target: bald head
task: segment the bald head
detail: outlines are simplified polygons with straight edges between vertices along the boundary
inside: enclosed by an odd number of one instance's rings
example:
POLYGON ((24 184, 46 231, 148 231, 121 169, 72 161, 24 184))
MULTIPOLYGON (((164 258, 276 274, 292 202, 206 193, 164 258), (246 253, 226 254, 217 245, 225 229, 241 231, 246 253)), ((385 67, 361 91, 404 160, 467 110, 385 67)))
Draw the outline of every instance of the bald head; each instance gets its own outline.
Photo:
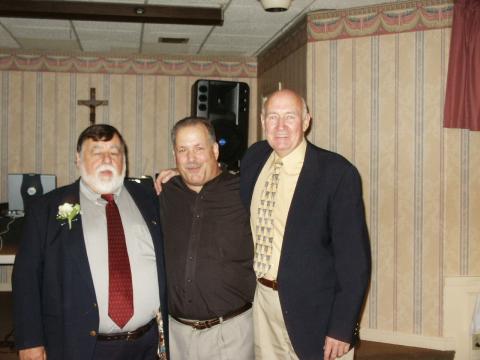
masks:
POLYGON ((274 93, 263 103, 261 118, 262 126, 267 140, 269 144, 280 157, 288 156, 303 140, 305 131, 308 129, 311 119, 305 102, 303 98, 291 90, 285 89, 274 93))
POLYGON ((284 90, 279 90, 271 94, 268 97, 264 98, 262 105, 261 112, 262 116, 265 112, 268 103, 273 97, 273 99, 277 96, 290 96, 297 99, 301 104, 302 112, 302 118, 304 118, 308 113, 308 109, 306 103, 306 102, 303 97, 302 97, 295 92, 289 89, 282 89, 284 90))

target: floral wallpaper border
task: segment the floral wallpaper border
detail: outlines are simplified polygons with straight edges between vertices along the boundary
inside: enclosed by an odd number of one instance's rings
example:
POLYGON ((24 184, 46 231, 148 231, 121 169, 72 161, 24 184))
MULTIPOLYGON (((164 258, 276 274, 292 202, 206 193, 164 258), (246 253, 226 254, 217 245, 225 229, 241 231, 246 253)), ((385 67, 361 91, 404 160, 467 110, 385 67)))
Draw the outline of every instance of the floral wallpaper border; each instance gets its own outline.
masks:
POLYGON ((177 57, 125 56, 119 56, 92 54, 71 55, 67 54, 47 54, 7 49, 0 49, 0 70, 39 71, 76 73, 97 73, 120 74, 151 75, 184 76, 197 76, 240 77, 257 78, 257 64, 255 58, 233 58, 177 57))
POLYGON ((308 42, 349 38, 363 36, 378 35, 411 31, 418 31, 442 28, 451 26, 453 15, 453 2, 449 0, 426 0, 422 1, 412 1, 390 4, 385 4, 362 8, 357 8, 326 13, 322 12, 311 13, 308 17, 308 42))

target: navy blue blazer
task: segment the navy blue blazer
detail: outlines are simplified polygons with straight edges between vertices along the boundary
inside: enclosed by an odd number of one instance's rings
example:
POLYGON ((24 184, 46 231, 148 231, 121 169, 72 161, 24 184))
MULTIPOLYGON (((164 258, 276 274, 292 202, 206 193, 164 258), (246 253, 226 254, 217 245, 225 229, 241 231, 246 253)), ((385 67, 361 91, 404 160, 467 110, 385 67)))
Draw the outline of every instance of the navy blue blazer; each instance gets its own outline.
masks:
MULTIPOLYGON (((43 196, 28 209, 23 227, 23 234, 16 257, 12 278, 15 339, 17 350, 45 345, 49 360, 61 359, 78 360, 92 359, 96 338, 91 331, 98 332, 99 318, 96 297, 85 246, 80 215, 73 221, 71 230, 66 223, 56 219, 59 205, 67 202, 72 204, 79 203, 79 181, 72 184, 55 190, 43 196)), ((168 313, 166 297, 166 283, 162 240, 157 199, 153 192, 150 193, 140 185, 132 182, 125 182, 125 186, 140 210, 150 231, 156 255, 160 298, 165 333, 168 341, 168 313)))
MULTIPOLYGON (((358 321, 370 278, 371 263, 369 239, 366 225, 360 177, 356 168, 340 155, 317 147, 308 142, 304 163, 301 170, 288 214, 282 247, 277 280, 279 297, 286 327, 294 349, 301 359, 322 359, 325 335, 353 344, 358 333, 358 321)), ((241 195, 245 205, 249 209, 256 180, 272 150, 265 140, 251 146, 241 162, 241 195)))

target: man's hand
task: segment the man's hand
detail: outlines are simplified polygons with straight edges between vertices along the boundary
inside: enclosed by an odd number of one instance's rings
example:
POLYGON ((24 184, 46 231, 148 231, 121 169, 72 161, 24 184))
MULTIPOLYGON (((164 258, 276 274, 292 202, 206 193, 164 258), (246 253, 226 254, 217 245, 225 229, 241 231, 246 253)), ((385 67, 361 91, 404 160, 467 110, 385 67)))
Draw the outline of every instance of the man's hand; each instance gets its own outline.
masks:
POLYGON ((177 169, 173 168, 171 169, 166 169, 161 171, 155 180, 154 185, 158 196, 161 193, 162 189, 162 184, 167 182, 173 177, 179 175, 179 173, 177 169))
POLYGON ((27 349, 19 350, 19 359, 22 360, 46 360, 47 358, 46 354, 45 349, 42 345, 38 347, 28 348, 27 349))
POLYGON ((324 354, 324 360, 334 360, 344 355, 349 351, 350 345, 349 343, 346 343, 327 336, 325 339, 324 354))

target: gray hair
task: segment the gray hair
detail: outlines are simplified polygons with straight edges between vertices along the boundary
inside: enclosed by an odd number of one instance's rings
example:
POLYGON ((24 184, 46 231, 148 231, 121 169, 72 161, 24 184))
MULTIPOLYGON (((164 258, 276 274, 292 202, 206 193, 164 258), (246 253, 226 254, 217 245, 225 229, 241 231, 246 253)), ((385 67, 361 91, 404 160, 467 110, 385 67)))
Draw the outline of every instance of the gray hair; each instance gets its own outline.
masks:
POLYGON ((211 122, 205 118, 197 117, 187 117, 178 121, 173 127, 171 131, 171 140, 174 147, 176 144, 176 136, 179 129, 191 126, 202 125, 206 128, 212 142, 212 144, 216 142, 215 130, 211 122))

